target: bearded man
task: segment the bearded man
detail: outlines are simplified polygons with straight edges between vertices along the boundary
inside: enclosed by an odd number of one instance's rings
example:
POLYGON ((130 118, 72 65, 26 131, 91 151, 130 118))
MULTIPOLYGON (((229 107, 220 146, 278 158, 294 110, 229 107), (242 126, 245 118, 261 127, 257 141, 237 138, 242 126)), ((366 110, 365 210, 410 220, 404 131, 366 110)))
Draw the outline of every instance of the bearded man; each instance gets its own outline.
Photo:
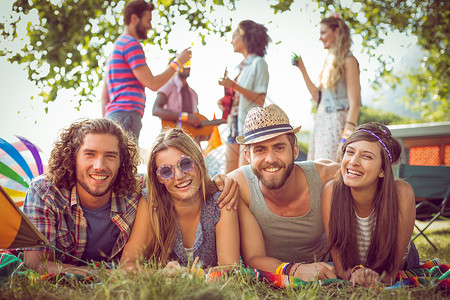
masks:
POLYGON ((305 280, 336 278, 333 267, 328 263, 329 255, 323 255, 326 244, 326 237, 321 212, 321 195, 323 185, 332 178, 339 167, 337 163, 327 160, 318 161, 294 162, 299 150, 295 134, 299 131, 301 126, 294 128, 290 125, 286 113, 276 105, 272 104, 264 108, 256 107, 248 112, 244 128, 244 135, 237 137, 237 142, 245 146, 244 153, 250 165, 244 166, 230 173, 229 176, 239 183, 239 193, 241 200, 238 205, 241 241, 241 256, 247 266, 265 271, 293 276, 305 280))
POLYGON ((101 97, 102 101, 102 117, 116 119, 127 131, 131 131, 138 141, 142 124, 141 120, 143 116, 146 102, 145 87, 155 91, 168 82, 177 69, 182 69, 182 65, 190 59, 192 50, 188 49, 183 50, 169 65, 163 73, 154 76, 147 64, 143 48, 139 41, 147 39, 148 32, 152 27, 151 23, 154 6, 151 2, 147 2, 143 0, 135 0, 127 3, 123 11, 124 21, 124 31, 115 42, 113 51, 107 62, 103 89, 101 97))

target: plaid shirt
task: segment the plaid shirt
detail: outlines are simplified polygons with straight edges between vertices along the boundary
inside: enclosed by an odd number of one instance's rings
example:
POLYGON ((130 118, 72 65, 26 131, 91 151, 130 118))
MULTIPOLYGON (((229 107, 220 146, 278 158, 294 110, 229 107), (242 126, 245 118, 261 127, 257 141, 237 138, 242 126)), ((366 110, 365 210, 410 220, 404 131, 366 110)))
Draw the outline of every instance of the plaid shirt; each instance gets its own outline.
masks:
MULTIPOLYGON (((24 213, 36 227, 48 240, 51 245, 76 257, 81 258, 87 245, 87 222, 84 216, 83 211, 77 196, 76 186, 69 190, 63 188, 59 189, 52 183, 48 180, 44 174, 36 178, 31 184, 27 192, 24 205, 24 213)), ((114 245, 110 256, 108 260, 112 259, 116 260, 120 259, 120 254, 126 243, 130 235, 135 218, 139 201, 141 197, 141 193, 134 193, 121 197, 113 192, 111 198, 111 211, 110 216, 115 225, 120 229, 120 233, 114 245)), ((58 251, 57 250, 54 257, 64 263, 73 264, 75 265, 80 262, 58 251)), ((25 250, 30 250, 51 251, 48 248, 34 248, 25 250)), ((143 177, 141 177, 141 189, 143 185, 143 177)))

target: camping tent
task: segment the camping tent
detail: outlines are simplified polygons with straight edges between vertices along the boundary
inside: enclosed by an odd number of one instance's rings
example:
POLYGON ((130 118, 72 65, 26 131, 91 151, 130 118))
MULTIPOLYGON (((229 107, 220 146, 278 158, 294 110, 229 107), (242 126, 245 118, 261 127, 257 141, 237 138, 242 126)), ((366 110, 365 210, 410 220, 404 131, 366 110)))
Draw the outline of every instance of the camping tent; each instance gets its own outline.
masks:
POLYGON ((4 190, 0 185, 0 249, 11 249, 20 248, 37 247, 48 246, 49 244, 48 240, 40 233, 30 221, 17 206, 8 194, 4 190))

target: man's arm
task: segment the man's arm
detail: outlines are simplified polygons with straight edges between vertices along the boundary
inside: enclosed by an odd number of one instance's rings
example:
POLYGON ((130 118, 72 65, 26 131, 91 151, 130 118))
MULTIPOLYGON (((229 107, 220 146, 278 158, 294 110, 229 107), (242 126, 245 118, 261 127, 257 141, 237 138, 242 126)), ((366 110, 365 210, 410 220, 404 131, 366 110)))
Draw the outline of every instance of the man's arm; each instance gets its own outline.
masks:
MULTIPOLYGON (((132 70, 134 75, 139 81, 143 85, 153 91, 156 91, 166 83, 168 82, 175 72, 173 68, 169 66, 164 72, 158 75, 154 76, 151 71, 148 65, 142 65, 137 67, 132 70)), ((181 52, 177 57, 178 61, 179 61, 183 64, 190 59, 191 55, 191 50, 188 48, 181 52)))
POLYGON ((328 159, 319 159, 314 161, 315 165, 317 169, 323 185, 333 178, 340 168, 340 164, 328 159))
POLYGON ((63 272, 81 275, 85 276, 89 270, 89 267, 80 267, 69 264, 65 264, 58 262, 56 262, 53 254, 48 252, 34 250, 24 251, 24 260, 26 265, 34 270, 38 272, 53 273, 58 273, 63 272))
MULTIPOLYGON (((168 103, 168 98, 166 94, 162 92, 158 92, 157 97, 156 97, 152 111, 153 116, 159 117, 161 120, 174 121, 179 121, 179 112, 174 112, 163 108, 168 103)), ((197 115, 193 114, 188 114, 188 119, 186 122, 193 125, 195 127, 197 127, 201 125, 201 121, 199 117, 197 115)))
POLYGON ((107 76, 105 73, 105 77, 103 81, 103 86, 101 96, 101 106, 102 118, 105 118, 106 112, 106 106, 110 101, 107 86, 107 76))

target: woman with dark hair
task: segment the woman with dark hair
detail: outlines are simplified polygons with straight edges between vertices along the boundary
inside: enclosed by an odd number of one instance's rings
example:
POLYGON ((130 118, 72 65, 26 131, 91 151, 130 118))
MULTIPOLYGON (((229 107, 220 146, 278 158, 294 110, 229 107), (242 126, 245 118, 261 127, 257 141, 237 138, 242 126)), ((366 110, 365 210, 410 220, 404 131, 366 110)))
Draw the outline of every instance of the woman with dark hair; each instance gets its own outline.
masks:
POLYGON ((318 106, 315 118, 315 124, 308 152, 308 160, 313 160, 324 158, 339 161, 339 151, 342 147, 341 136, 345 139, 356 126, 360 107, 360 89, 359 66, 357 60, 350 51, 351 41, 349 28, 339 16, 335 15, 321 20, 320 25, 320 39, 328 53, 319 76, 320 83, 317 87, 309 77, 301 57, 296 57, 293 62, 300 70, 310 94, 318 106))
MULTIPOLYGON (((269 79, 268 66, 264 58, 270 38, 267 33, 267 28, 262 25, 250 20, 245 20, 240 22, 237 29, 233 32, 232 43, 235 52, 240 53, 245 57, 239 66, 239 74, 233 81, 228 77, 226 71, 223 78, 219 80, 219 84, 235 92, 231 105, 232 105, 228 119, 228 123, 230 127, 230 134, 228 138, 226 152, 226 163, 225 172, 226 174, 247 163, 243 153, 243 147, 240 148, 236 141, 236 137, 243 134, 244 123, 247 114, 250 109, 256 106, 263 106, 265 101, 269 79)), ((220 99, 218 104, 222 111, 226 109, 220 99)))
POLYGON ((386 283, 393 283, 398 270, 417 266, 419 261, 418 254, 411 239, 415 218, 415 199, 413 190, 409 184, 393 177, 392 164, 398 161, 401 151, 401 145, 392 137, 388 128, 382 124, 371 123, 359 126, 345 142, 342 149, 341 160, 341 167, 334 180, 329 181, 324 187, 322 195, 322 213, 324 224, 328 239, 328 250, 332 256, 336 273, 340 277, 365 286, 370 286, 381 280, 386 283))
POLYGON ((239 228, 236 210, 220 209, 216 203, 219 193, 214 183, 209 177, 202 152, 196 142, 180 129, 175 128, 159 134, 151 150, 148 166, 148 179, 147 184, 148 192, 147 201, 140 201, 136 218, 130 238, 125 247, 121 260, 122 265, 129 269, 135 269, 143 257, 171 268, 181 265, 185 267, 192 267, 193 262, 198 260, 200 268, 239 264, 239 228))

